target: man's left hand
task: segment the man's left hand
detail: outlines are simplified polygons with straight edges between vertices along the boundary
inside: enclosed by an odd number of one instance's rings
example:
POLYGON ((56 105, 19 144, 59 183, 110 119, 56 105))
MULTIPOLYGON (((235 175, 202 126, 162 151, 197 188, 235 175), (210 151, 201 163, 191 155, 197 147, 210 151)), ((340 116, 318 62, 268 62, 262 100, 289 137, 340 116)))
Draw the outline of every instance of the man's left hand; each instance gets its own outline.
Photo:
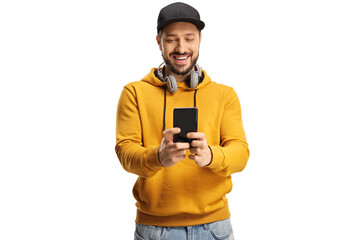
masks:
POLYGON ((207 144, 206 138, 204 133, 200 132, 191 132, 187 134, 188 139, 189 138, 196 139, 191 141, 190 150, 191 155, 189 155, 189 159, 194 160, 199 167, 203 167, 208 165, 211 163, 212 159, 212 154, 210 149, 208 145, 207 144))

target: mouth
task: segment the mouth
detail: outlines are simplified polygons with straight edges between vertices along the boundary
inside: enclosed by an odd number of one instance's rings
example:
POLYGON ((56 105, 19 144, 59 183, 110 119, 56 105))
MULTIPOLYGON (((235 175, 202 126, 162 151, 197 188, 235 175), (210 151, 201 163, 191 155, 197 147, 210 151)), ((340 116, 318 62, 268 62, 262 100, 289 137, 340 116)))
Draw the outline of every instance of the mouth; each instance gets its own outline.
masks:
POLYGON ((174 59, 175 64, 179 65, 183 65, 187 64, 189 59, 190 59, 190 55, 186 54, 188 55, 181 55, 173 54, 172 57, 173 61, 174 59))

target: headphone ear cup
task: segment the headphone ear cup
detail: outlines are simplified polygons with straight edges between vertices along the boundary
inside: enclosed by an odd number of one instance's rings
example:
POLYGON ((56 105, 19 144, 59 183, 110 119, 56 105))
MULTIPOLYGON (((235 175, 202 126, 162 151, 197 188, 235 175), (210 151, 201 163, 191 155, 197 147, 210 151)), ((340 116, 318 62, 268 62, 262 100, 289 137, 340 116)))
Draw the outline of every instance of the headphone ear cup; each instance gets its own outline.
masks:
POLYGON ((165 80, 167 84, 167 88, 170 93, 176 93, 177 91, 177 83, 175 77, 171 75, 170 75, 166 77, 165 80))
POLYGON ((189 84, 191 89, 195 89, 198 85, 199 81, 199 73, 196 71, 192 71, 190 74, 190 82, 189 84))

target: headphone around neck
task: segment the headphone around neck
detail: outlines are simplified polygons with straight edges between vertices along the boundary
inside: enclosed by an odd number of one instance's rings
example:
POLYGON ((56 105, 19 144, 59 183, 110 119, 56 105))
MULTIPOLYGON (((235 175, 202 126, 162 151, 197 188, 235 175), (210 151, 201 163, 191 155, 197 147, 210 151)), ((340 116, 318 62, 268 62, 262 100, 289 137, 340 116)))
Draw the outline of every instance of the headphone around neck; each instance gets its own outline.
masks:
MULTIPOLYGON (((174 76, 173 75, 169 75, 165 77, 164 78, 163 68, 160 67, 166 64, 163 62, 159 67, 157 70, 157 74, 159 78, 162 82, 166 82, 167 86, 167 90, 171 93, 176 93, 177 91, 177 82, 174 76)), ((201 66, 200 68, 198 64, 195 64, 195 70, 190 72, 190 76, 189 85, 191 89, 195 89, 198 85, 202 76, 202 71, 201 66)))

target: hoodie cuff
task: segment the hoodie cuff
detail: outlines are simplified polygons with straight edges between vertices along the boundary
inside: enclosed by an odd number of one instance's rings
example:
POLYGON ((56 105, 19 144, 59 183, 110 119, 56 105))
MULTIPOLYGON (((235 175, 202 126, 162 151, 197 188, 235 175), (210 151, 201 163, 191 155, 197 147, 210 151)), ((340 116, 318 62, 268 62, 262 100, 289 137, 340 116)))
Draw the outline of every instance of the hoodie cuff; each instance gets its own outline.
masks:
POLYGON ((159 146, 152 146, 154 147, 150 147, 146 156, 146 160, 148 167, 154 171, 159 171, 163 166, 160 161, 158 155, 158 150, 159 146))
POLYGON ((225 157, 222 150, 220 146, 209 146, 211 150, 212 154, 212 162, 206 167, 212 170, 216 170, 216 169, 220 168, 220 167, 223 163, 225 159, 225 157))

